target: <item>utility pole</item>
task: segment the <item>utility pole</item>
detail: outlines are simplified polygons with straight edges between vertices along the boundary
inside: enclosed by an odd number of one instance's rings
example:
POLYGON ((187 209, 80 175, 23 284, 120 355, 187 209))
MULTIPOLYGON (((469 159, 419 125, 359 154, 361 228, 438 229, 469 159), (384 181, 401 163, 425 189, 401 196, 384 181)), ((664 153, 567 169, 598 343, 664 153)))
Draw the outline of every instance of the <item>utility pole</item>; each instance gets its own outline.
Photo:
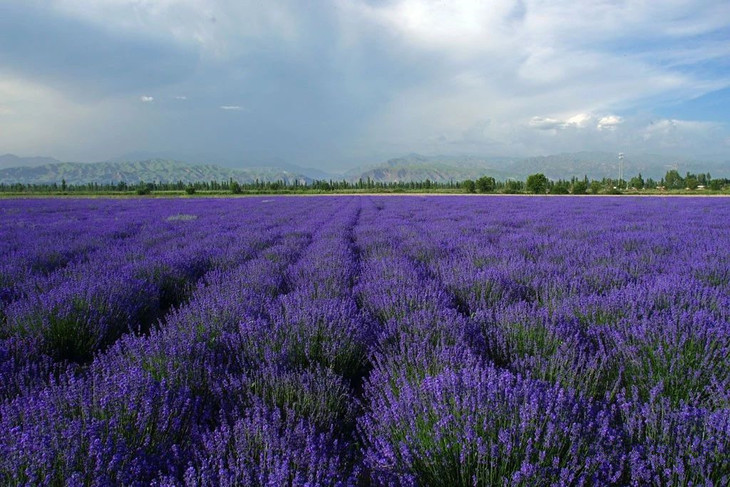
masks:
POLYGON ((618 184, 619 190, 621 187, 621 183, 623 179, 623 170, 624 154, 621 152, 618 153, 619 169, 619 179, 618 184))

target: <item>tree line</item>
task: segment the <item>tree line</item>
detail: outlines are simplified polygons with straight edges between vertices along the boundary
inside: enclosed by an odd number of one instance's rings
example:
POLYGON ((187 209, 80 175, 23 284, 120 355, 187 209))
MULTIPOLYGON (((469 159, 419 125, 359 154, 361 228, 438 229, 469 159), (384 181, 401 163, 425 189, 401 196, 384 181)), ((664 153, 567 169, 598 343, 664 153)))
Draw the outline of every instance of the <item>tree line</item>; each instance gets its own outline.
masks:
POLYGON ((124 182, 69 184, 64 180, 59 183, 42 184, 0 183, 0 193, 31 194, 133 194, 142 195, 172 193, 240 194, 279 193, 287 194, 343 192, 424 192, 531 194, 617 194, 634 191, 651 190, 667 191, 704 189, 718 191, 730 189, 730 178, 712 178, 709 173, 694 174, 687 172, 683 178, 677 170, 668 170, 662 179, 643 178, 641 174, 626 180, 606 178, 599 179, 578 178, 551 180, 542 173, 531 174, 524 181, 513 178, 498 180, 490 176, 483 176, 474 180, 439 182, 429 180, 405 182, 379 182, 369 178, 356 181, 336 180, 290 181, 286 180, 242 182, 231 179, 227 181, 173 182, 150 182, 128 183, 124 182))
POLYGON ((493 178, 485 176, 474 181, 470 180, 464 181, 463 185, 466 191, 471 193, 510 192, 522 192, 536 194, 617 194, 629 191, 654 190, 664 191, 669 190, 689 190, 706 189, 714 191, 721 191, 730 188, 730 179, 724 178, 712 178, 710 173, 703 173, 695 174, 688 172, 683 178, 677 170, 669 170, 659 181, 651 178, 644 179, 640 173, 628 180, 607 178, 589 180, 586 175, 582 179, 574 177, 569 180, 561 179, 555 181, 547 178, 544 174, 540 173, 529 175, 524 183, 520 181, 513 181, 497 182, 493 178))

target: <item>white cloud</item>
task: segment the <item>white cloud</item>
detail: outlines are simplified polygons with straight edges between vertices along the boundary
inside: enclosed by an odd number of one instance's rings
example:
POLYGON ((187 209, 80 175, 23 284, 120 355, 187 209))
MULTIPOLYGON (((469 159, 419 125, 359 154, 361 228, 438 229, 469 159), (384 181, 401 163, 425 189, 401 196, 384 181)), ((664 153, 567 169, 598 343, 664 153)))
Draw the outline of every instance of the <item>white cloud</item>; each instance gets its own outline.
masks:
POLYGON ((566 126, 570 126, 580 128, 585 128, 590 126, 595 122, 595 118, 592 114, 586 113, 579 113, 570 117, 566 121, 566 126))
POLYGON ((380 144, 416 151, 424 141, 440 140, 442 136, 453 142, 464 139, 462 134, 488 117, 493 123, 483 130, 484 140, 497 140, 510 147, 537 148, 547 140, 566 145, 553 149, 570 150, 584 145, 577 133, 593 139, 585 145, 612 145, 627 122, 621 111, 693 98, 730 84, 730 76, 706 76, 685 68, 703 60, 727 57, 727 46, 717 44, 705 55, 697 43, 697 51, 674 55, 687 35, 711 32, 723 23, 717 18, 730 18, 730 5, 721 6, 708 2, 693 6, 679 0, 657 3, 627 0, 618 4, 601 1, 578 2, 563 0, 549 2, 509 0, 488 4, 482 1, 436 2, 413 0, 387 2, 339 2, 341 16, 348 27, 347 48, 366 42, 375 33, 388 39, 389 48, 405 61, 431 64, 430 76, 392 95, 388 103, 372 118, 370 135, 380 144), (684 69, 674 69, 680 61, 684 69), (692 28, 679 29, 683 23, 692 28))
POLYGON ((529 122, 529 126, 539 130, 553 130, 562 128, 565 126, 565 122, 554 118, 550 118, 540 117, 534 116, 529 122))
POLYGON ((349 12, 370 21, 400 32, 406 42, 426 49, 446 50, 463 54, 489 51, 503 46, 505 42, 519 44, 519 39, 508 40, 508 34, 518 33, 512 23, 520 23, 520 1, 485 2, 478 0, 464 0, 457 2, 437 2, 418 0, 404 0, 374 5, 363 1, 351 4, 349 12))
POLYGON ((623 118, 615 115, 607 115, 599 117, 590 113, 580 113, 564 118, 558 118, 533 116, 528 123, 529 127, 540 130, 574 129, 583 131, 594 128, 598 130, 610 130, 623 123, 623 118))
MULTIPOLYGON (((712 32, 725 27, 730 14, 730 2, 670 0, 664 2, 587 0, 502 0, 498 2, 411 0, 330 0, 306 6, 297 1, 265 2, 246 0, 51 0, 52 9, 123 39, 153 40, 178 47, 199 62, 199 68, 185 80, 155 87, 142 80, 133 90, 151 93, 184 93, 188 96, 142 96, 126 110, 150 116, 146 103, 193 99, 209 109, 262 113, 270 108, 271 134, 261 136, 262 151, 277 146, 283 112, 293 133, 316 113, 319 123, 306 125, 312 140, 327 140, 337 151, 349 144, 353 153, 375 147, 387 151, 468 151, 537 152, 627 144, 657 148, 673 143, 691 147, 695 141, 726 140, 712 135, 728 128, 701 126, 667 117, 652 124, 630 113, 651 113, 655 106, 668 107, 730 85, 730 74, 711 66, 730 57, 730 48, 712 32), (247 106, 219 105, 218 100, 244 100, 247 106), (330 136, 332 126, 343 127, 337 137, 330 136)), ((56 92, 49 97, 56 112, 68 108, 83 125, 102 116, 88 114, 106 101, 77 103, 56 92)), ((172 144, 185 133, 194 133, 193 121, 181 121, 159 128, 153 135, 172 144)), ((27 108, 18 100, 0 97, 5 107, 20 117, 27 108)), ((250 117, 216 117, 228 124, 250 117)), ((33 131, 48 136, 42 123, 33 131)), ((197 110, 197 103, 187 103, 184 109, 197 110)), ((143 139, 154 143, 152 134, 143 139)))
POLYGON ((619 125, 623 123, 623 118, 618 116, 612 115, 608 115, 610 116, 605 116, 601 118, 598 122, 597 126, 598 130, 614 130, 619 125))

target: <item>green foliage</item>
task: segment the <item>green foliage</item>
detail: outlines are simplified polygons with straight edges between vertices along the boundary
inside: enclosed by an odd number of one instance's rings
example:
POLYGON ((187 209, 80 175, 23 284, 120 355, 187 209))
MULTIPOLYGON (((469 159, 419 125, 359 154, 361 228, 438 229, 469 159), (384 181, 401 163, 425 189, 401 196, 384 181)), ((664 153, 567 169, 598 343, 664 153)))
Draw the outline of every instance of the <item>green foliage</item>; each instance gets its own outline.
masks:
POLYGON ((632 178, 629 182, 629 187, 637 189, 642 189, 645 187, 645 183, 643 178, 641 174, 637 176, 632 178))
POLYGON ((593 194, 598 194, 601 190, 602 189, 602 185, 599 181, 593 180, 590 183, 590 192, 593 194))
POLYGON ((694 337, 690 330, 682 330, 682 324, 671 324, 681 330, 668 337, 655 331, 649 332, 644 336, 630 336, 626 338, 628 346, 624 344, 615 345, 615 349, 620 356, 624 382, 627 390, 634 390, 644 400, 648 401, 654 389, 661 386, 663 396, 674 406, 684 403, 700 404, 705 407, 720 408, 728 406, 726 397, 721 393, 717 393, 716 385, 726 378, 730 372, 723 350, 723 343, 719 341, 710 333, 694 337))
POLYGON ((514 180, 509 180, 505 182, 504 193, 507 194, 515 194, 521 192, 522 188, 522 182, 514 180))
POLYGON ((723 180, 717 179, 712 179, 709 183, 709 189, 716 191, 722 190, 723 188, 723 180))
POLYGON ((475 193, 476 191, 476 185, 474 181, 469 179, 466 179, 468 180, 463 181, 462 185, 467 193, 475 193))
POLYGON ((496 180, 492 177, 483 176, 476 180, 476 190, 480 193, 490 193, 494 191, 496 186, 496 180))
POLYGON ((550 186, 549 191, 550 194, 558 194, 562 195, 569 194, 570 190, 569 183, 566 181, 561 180, 550 186))
POLYGON ((577 181, 573 184, 572 193, 575 194, 586 194, 586 193, 588 189, 588 184, 586 181, 580 180, 581 181, 577 181))
POLYGON ((541 173, 529 175, 526 181, 526 188, 528 192, 535 194, 545 194, 548 186, 548 180, 546 176, 541 173))
POLYGON ((194 186, 190 185, 188 185, 185 189, 185 193, 189 195, 192 195, 196 193, 196 189, 194 186))
MULTIPOLYGON (((241 391, 242 395, 256 396, 269 405, 276 407, 285 412, 294 412, 300 417, 306 418, 324 431, 334 425, 344 431, 350 431, 354 426, 357 408, 351 397, 351 391, 345 380, 336 373, 325 367, 315 367, 311 369, 280 370, 269 365, 259 370, 251 372, 249 378, 244 382, 245 390, 241 391)), ((241 403, 251 402, 243 399, 241 403)))
POLYGON ((154 189, 154 185, 150 183, 144 183, 144 181, 141 181, 137 187, 136 190, 136 194, 139 195, 147 195, 151 194, 152 190, 154 189))
POLYGON ((664 177, 665 185, 668 189, 684 189, 685 185, 684 181, 677 170, 669 170, 664 177))

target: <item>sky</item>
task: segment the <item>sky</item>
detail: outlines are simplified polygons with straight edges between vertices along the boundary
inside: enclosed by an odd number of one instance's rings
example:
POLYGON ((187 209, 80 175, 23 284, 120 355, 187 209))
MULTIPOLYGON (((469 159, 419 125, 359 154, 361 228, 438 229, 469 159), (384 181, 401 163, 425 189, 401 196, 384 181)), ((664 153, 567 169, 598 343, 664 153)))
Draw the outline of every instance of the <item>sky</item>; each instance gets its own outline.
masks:
POLYGON ((50 156, 69 161, 100 161, 132 154, 173 154, 183 158, 234 165, 277 160, 336 172, 412 152, 429 155, 530 156, 589 150, 663 154, 667 156, 730 162, 730 1, 637 0, 311 0, 0 0, 0 152, 28 156, 50 156))

